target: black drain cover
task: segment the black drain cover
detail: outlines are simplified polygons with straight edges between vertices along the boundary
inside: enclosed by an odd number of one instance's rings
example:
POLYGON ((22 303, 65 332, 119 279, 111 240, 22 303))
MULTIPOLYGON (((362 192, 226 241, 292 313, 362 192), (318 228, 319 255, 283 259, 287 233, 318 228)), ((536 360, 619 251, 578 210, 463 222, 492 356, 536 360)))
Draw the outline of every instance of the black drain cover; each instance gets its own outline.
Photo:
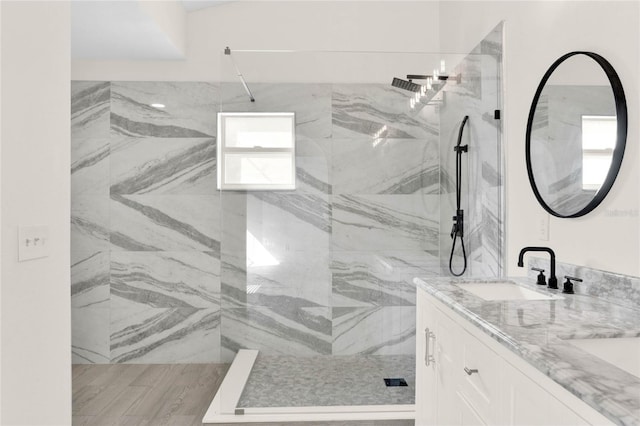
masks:
POLYGON ((388 387, 407 386, 409 386, 404 378, 384 378, 385 385, 388 387))

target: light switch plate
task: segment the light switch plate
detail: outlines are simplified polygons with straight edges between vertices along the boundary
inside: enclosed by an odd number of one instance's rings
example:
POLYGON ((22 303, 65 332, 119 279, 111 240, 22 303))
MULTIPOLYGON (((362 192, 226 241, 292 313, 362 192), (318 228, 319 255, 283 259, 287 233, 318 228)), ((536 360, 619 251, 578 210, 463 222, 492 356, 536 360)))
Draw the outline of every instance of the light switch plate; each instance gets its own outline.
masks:
POLYGON ((49 227, 44 225, 38 225, 36 226, 19 226, 18 233, 18 261, 23 261, 45 257, 49 256, 50 252, 49 248, 50 244, 49 237, 49 227))
POLYGON ((549 214, 545 212, 538 214, 537 221, 537 227, 538 239, 542 241, 549 241, 549 214))

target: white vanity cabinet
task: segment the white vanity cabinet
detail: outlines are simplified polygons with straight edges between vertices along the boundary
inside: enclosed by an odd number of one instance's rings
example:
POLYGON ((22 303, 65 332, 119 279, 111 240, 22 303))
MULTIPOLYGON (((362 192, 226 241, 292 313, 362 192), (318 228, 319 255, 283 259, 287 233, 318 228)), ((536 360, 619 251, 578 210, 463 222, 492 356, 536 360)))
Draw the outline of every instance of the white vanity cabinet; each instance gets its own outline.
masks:
POLYGON ((429 425, 552 425, 556 426, 565 425, 612 424, 609 420, 554 382, 516 355, 510 352, 422 289, 418 289, 417 297, 416 400, 416 426, 429 425))
POLYGON ((460 352, 458 346, 460 340, 458 334, 461 329, 436 309, 420 309, 420 306, 428 306, 429 302, 427 294, 420 290, 417 295, 418 300, 417 323, 418 342, 416 356, 417 361, 416 378, 416 425, 439 425, 456 424, 457 414, 455 393, 457 388, 455 380, 454 368, 459 364, 458 356, 460 352))

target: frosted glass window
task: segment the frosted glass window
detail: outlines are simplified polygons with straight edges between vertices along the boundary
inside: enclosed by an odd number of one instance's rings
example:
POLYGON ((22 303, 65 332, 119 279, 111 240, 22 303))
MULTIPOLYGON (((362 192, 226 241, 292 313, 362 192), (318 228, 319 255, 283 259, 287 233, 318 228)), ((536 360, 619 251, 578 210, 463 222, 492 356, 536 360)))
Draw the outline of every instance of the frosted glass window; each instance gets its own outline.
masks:
POLYGON ((582 151, 583 155, 582 168, 582 187, 586 190, 598 190, 604 182, 608 173, 611 164, 617 136, 617 123, 616 116, 582 116, 582 151))
POLYGON ((226 153, 224 166, 225 174, 225 182, 229 184, 254 185, 285 185, 290 183, 292 174, 292 161, 290 153, 226 153))
POLYGON ((295 120, 294 113, 218 113, 218 189, 251 190, 286 189, 295 189, 295 120))

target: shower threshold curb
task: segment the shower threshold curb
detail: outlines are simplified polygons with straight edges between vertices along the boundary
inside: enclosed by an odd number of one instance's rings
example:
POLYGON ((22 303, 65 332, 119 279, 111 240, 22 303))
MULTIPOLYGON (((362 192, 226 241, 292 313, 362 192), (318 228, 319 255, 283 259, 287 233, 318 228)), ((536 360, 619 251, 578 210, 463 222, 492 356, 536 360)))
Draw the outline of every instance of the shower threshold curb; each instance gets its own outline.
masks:
POLYGON ((212 402, 202 420, 203 425, 225 423, 255 423, 259 422, 318 421, 402 420, 408 420, 415 419, 415 405, 406 404, 402 405, 338 406, 277 407, 251 407, 236 409, 259 350, 244 350, 239 351, 212 402))

